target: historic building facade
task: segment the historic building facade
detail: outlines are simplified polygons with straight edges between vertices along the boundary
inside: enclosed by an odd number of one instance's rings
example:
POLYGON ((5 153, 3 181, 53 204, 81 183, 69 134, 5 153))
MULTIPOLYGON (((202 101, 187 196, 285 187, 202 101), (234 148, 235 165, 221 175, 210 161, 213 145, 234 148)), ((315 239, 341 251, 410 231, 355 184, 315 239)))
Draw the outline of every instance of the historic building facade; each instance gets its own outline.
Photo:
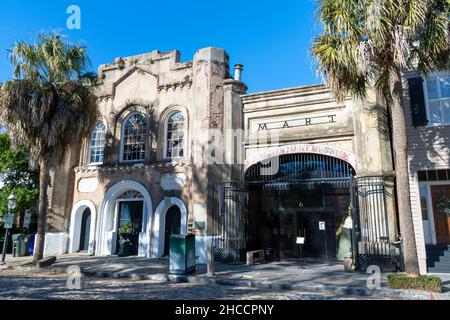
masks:
MULTIPOLYGON (((101 116, 89 140, 82 142, 79 147, 71 151, 65 166, 53 174, 49 192, 50 212, 48 220, 49 229, 46 237, 45 254, 85 251, 97 255, 112 255, 118 252, 119 233, 126 230, 132 239, 131 253, 147 257, 160 257, 167 254, 169 234, 193 232, 197 235, 199 260, 204 256, 202 249, 209 222, 208 217, 212 185, 228 178, 229 172, 219 166, 209 166, 207 162, 208 144, 212 137, 234 125, 234 110, 241 110, 239 97, 246 89, 244 84, 229 77, 228 57, 224 49, 206 48, 198 51, 192 62, 180 62, 179 51, 161 53, 157 51, 147 54, 118 59, 113 63, 99 66, 99 76, 102 82, 98 94, 101 116)), ((216 151, 223 154, 226 150, 216 151)))
MULTIPOLYGON (((194 233, 196 237, 196 254, 198 263, 206 262, 206 243, 211 240, 220 260, 242 260, 245 251, 263 249, 275 259, 305 258, 333 260, 350 256, 358 265, 381 264, 386 270, 398 268, 400 251, 396 210, 392 150, 387 110, 372 91, 364 101, 349 97, 338 103, 324 84, 250 94, 241 79, 242 65, 236 65, 231 78, 228 57, 224 49, 206 48, 198 51, 191 62, 180 62, 178 51, 158 52, 118 59, 113 63, 99 66, 100 87, 98 93, 101 116, 90 138, 71 151, 64 167, 53 173, 49 197, 50 210, 44 254, 85 252, 97 255, 114 255, 118 253, 120 233, 128 233, 132 243, 130 254, 154 258, 168 255, 169 236, 174 233, 194 233)), ((448 192, 449 168, 448 131, 437 125, 413 126, 414 111, 408 115, 409 130, 412 201, 421 271, 426 272, 425 244, 440 243, 433 234, 432 213, 435 193, 448 192)), ((430 120, 441 121, 435 111, 426 111, 430 120)), ((408 88, 405 88, 405 103, 409 103, 408 88)), ((427 106, 436 102, 429 96, 427 106)), ((413 74, 407 74, 405 79, 416 78, 413 74)))
POLYGON ((419 75, 415 72, 406 72, 404 76, 405 108, 412 111, 406 113, 408 136, 411 200, 419 261, 421 273, 431 272, 442 273, 440 272, 450 273, 450 260, 445 257, 450 257, 450 252, 448 248, 450 244, 450 73, 446 72, 430 74, 426 76, 419 75))

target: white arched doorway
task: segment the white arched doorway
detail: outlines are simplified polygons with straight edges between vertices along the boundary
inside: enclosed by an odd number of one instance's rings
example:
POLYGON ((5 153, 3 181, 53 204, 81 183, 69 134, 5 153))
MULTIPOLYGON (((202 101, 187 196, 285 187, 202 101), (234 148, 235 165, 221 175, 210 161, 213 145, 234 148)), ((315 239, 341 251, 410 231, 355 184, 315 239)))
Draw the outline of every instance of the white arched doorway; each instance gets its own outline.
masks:
POLYGON ((69 236, 69 253, 74 253, 80 251, 80 237, 82 233, 82 226, 83 214, 86 210, 90 210, 89 240, 87 246, 87 250, 90 255, 94 252, 95 220, 96 222, 96 209, 94 203, 88 200, 84 200, 75 204, 72 210, 71 217, 69 236))
POLYGON ((138 252, 138 256, 149 257, 150 255, 150 239, 151 227, 152 205, 150 194, 144 185, 136 181, 130 180, 126 180, 118 182, 114 185, 106 192, 100 208, 100 212, 98 228, 98 244, 96 248, 96 255, 112 255, 116 253, 117 230, 119 214, 118 209, 120 198, 121 196, 130 191, 136 191, 142 198, 143 203, 142 214, 142 228, 139 234, 138 252))
POLYGON ((164 252, 165 231, 166 217, 167 211, 173 206, 179 207, 181 219, 180 224, 180 234, 187 234, 187 210, 185 205, 181 199, 174 197, 167 197, 161 201, 155 211, 155 217, 153 235, 153 246, 152 257, 159 258, 163 256, 164 252))

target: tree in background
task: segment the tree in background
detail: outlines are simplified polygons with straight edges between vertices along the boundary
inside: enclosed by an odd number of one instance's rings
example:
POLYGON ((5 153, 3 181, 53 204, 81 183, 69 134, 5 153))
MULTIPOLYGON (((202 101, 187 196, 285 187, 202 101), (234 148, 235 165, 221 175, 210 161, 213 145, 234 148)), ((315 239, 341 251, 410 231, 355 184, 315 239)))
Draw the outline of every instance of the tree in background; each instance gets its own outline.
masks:
POLYGON ((331 88, 339 99, 350 93, 361 98, 365 98, 368 87, 375 87, 388 106, 392 122, 392 132, 396 180, 400 230, 403 241, 403 254, 406 273, 418 274, 419 270, 410 199, 410 192, 408 174, 406 121, 404 107, 402 102, 403 92, 401 72, 406 69, 417 69, 419 73, 424 74, 434 70, 447 69, 449 61, 449 34, 448 23, 450 0, 320 0, 318 7, 323 30, 321 35, 315 38, 312 49, 313 54, 318 64, 318 68, 331 88))
POLYGON ((0 89, 0 119, 6 123, 13 145, 26 144, 30 148, 29 158, 31 167, 39 167, 39 197, 37 231, 34 254, 34 264, 43 257, 48 205, 48 188, 50 181, 50 170, 54 169, 63 164, 69 148, 78 146, 81 141, 90 135, 99 115, 96 97, 94 93, 96 84, 96 75, 90 72, 86 72, 89 62, 85 47, 71 44, 61 35, 53 34, 40 34, 35 43, 17 42, 10 51, 11 61, 14 72, 14 79, 3 84, 0 89))
POLYGON ((17 205, 14 213, 22 214, 29 208, 33 214, 37 212, 38 196, 39 196, 38 181, 39 173, 35 170, 30 170, 28 163, 28 150, 25 144, 12 149, 9 135, 4 133, 0 135, 0 175, 2 175, 2 182, 3 186, 0 190, 0 217, 8 212, 7 205, 7 199, 11 192, 15 192, 17 199, 17 205))

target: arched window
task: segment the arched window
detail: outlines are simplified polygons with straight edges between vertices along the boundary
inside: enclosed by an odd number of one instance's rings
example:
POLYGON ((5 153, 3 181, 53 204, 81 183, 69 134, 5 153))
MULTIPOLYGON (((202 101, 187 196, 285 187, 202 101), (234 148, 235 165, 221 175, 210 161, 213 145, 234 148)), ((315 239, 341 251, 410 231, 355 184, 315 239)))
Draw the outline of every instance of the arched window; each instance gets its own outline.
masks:
POLYGON ((122 161, 135 161, 144 160, 145 156, 145 150, 146 128, 146 120, 144 115, 140 114, 133 114, 126 120, 123 126, 122 145, 122 161))
POLYGON ((184 137, 185 129, 184 116, 182 112, 178 111, 171 114, 168 119, 167 123, 166 144, 166 153, 165 158, 182 158, 184 155, 184 137))
POLYGON ((106 125, 102 122, 99 122, 94 129, 92 133, 89 148, 89 164, 98 164, 103 163, 104 154, 105 138, 106 125))

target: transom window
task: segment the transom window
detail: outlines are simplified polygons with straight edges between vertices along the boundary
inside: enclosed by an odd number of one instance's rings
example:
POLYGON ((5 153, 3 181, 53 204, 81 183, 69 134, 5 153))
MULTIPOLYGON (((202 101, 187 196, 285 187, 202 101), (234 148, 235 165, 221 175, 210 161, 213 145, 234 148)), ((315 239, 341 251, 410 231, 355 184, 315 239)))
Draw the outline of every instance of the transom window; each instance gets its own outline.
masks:
POLYGON ((426 98, 427 102, 427 108, 429 123, 431 125, 450 125, 450 75, 446 75, 444 76, 437 76, 428 78, 424 81, 425 85, 426 98))
POLYGON ((167 124, 167 137, 166 158, 182 158, 184 155, 184 145, 185 121, 183 113, 179 111, 172 113, 168 119, 167 124))
POLYGON ((124 125, 123 131, 122 142, 123 143, 122 158, 123 161, 135 161, 144 160, 145 156, 145 150, 146 128, 146 120, 144 115, 140 114, 132 114, 126 121, 124 125))
POLYGON ((89 149, 89 164, 98 164, 103 163, 104 156, 105 136, 106 127, 103 122, 99 122, 94 129, 92 133, 91 138, 89 149))

